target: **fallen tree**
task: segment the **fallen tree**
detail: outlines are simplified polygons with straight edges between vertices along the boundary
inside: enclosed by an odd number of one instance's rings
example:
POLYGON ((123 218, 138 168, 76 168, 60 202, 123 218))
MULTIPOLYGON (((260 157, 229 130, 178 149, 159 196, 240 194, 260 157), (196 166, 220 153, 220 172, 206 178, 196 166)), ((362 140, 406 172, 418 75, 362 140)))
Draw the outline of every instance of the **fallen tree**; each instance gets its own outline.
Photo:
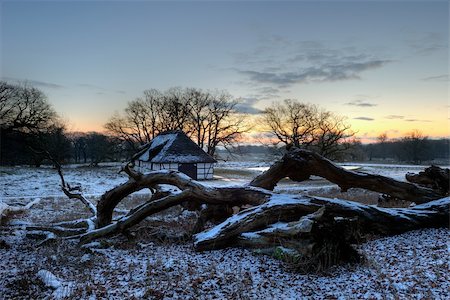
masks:
MULTIPOLYGON (((300 182, 308 179, 313 175, 322 177, 339 186, 343 192, 351 188, 361 188, 381 193, 389 196, 393 198, 411 201, 419 204, 444 197, 448 194, 448 169, 447 172, 447 184, 446 189, 434 189, 406 182, 401 182, 385 176, 349 171, 333 163, 329 160, 313 152, 296 148, 292 148, 289 152, 284 155, 282 159, 272 165, 269 170, 253 179, 250 185, 264 188, 272 191, 280 180, 287 177, 294 181, 300 182)), ((411 180, 414 176, 408 175, 406 180, 411 180)))
POLYGON ((68 238, 76 238, 85 243, 101 238, 126 232, 147 217, 177 205, 200 212, 195 228, 194 246, 197 251, 213 250, 228 247, 244 247, 275 255, 293 262, 303 271, 320 270, 341 261, 356 261, 360 258, 351 244, 360 242, 367 234, 392 235, 420 228, 449 226, 450 196, 441 183, 438 188, 399 181, 387 177, 346 170, 313 152, 292 148, 282 159, 274 164, 270 169, 254 179, 249 185, 232 187, 213 187, 204 185, 177 171, 156 171, 145 174, 136 172, 130 163, 122 169, 129 177, 128 181, 104 193, 95 207, 78 192, 73 191, 65 181, 59 164, 57 169, 60 176, 64 193, 70 198, 79 199, 94 215, 84 223, 79 221, 58 225, 58 229, 71 227, 74 234, 68 238), (387 199, 403 199, 420 204, 410 208, 383 208, 350 201, 300 195, 278 194, 271 191, 280 180, 287 177, 295 181, 304 181, 312 175, 320 176, 338 185, 344 190, 355 187, 363 188, 382 193, 387 199), (113 222, 113 214, 119 202, 129 195, 146 188, 151 190, 151 198, 113 222), (242 211, 233 215, 233 207, 240 207, 242 211), (165 184, 175 187, 176 191, 164 189, 165 184), (214 223, 211 228, 204 230, 208 222, 214 223))

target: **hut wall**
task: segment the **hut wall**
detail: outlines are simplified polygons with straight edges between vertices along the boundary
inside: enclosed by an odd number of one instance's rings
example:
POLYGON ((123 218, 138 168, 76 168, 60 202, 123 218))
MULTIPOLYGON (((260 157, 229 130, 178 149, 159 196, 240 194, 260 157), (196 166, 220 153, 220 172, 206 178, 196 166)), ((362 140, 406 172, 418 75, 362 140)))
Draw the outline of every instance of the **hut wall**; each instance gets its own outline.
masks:
POLYGON ((197 163, 197 177, 199 180, 204 179, 213 179, 213 163, 197 163))
MULTIPOLYGON (((136 166, 139 172, 145 173, 154 170, 171 170, 178 171, 179 163, 166 163, 162 164, 158 163, 153 163, 141 161, 138 160, 136 163, 136 166)), ((197 180, 213 179, 214 167, 214 163, 197 163, 197 180)))

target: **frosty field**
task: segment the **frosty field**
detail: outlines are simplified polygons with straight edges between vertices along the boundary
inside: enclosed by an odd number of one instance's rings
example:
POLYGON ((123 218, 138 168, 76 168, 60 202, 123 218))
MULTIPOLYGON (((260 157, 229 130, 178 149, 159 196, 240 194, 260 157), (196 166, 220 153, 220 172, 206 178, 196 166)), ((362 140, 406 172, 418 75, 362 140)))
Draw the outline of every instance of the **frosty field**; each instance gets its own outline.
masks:
MULTIPOLYGON (((450 229, 428 229, 406 233, 398 236, 372 240, 359 246, 359 250, 367 258, 363 264, 336 267, 323 274, 303 275, 295 273, 285 264, 274 258, 235 248, 196 253, 187 232, 193 226, 194 214, 177 207, 147 219, 136 227, 133 236, 119 236, 81 247, 71 240, 59 240, 39 245, 40 240, 25 231, 24 227, 30 224, 46 224, 87 217, 89 213, 81 203, 66 198, 59 188, 60 181, 54 169, 48 168, 0 167, 0 201, 9 205, 21 206, 33 203, 31 208, 2 222, 0 233, 0 299, 193 299, 378 299, 448 299, 450 288, 450 229)), ((125 174, 117 174, 120 166, 114 164, 98 168, 71 166, 64 168, 66 180, 72 185, 81 185, 84 195, 94 202, 105 191, 127 180, 125 174)), ((346 193, 340 193, 336 186, 318 177, 301 184, 283 180, 274 192, 299 193, 356 200, 369 204, 376 204, 377 194, 353 188, 346 193)), ((216 186, 246 184, 268 164, 252 162, 229 163, 218 164, 215 180, 203 183, 216 186)), ((402 181, 406 172, 419 172, 424 166, 365 165, 358 165, 359 170, 392 177, 402 181)), ((127 210, 146 199, 148 192, 144 190, 125 200, 119 207, 119 212, 127 210)))

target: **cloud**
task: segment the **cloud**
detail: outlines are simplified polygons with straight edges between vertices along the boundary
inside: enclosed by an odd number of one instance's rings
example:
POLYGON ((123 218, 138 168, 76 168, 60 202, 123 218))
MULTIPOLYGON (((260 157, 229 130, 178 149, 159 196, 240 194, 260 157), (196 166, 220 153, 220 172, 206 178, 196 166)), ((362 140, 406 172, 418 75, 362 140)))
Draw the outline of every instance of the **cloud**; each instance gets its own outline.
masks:
POLYGON ((422 78, 423 81, 433 81, 446 82, 450 81, 449 76, 448 74, 445 74, 441 75, 433 76, 422 78))
POLYGON ((250 95, 247 95, 247 98, 255 98, 259 100, 264 100, 271 99, 271 100, 275 99, 279 97, 281 92, 279 89, 268 86, 263 86, 265 87, 255 87, 252 89, 256 92, 255 93, 250 95))
POLYGON ((77 85, 80 87, 96 90, 105 90, 105 88, 95 85, 92 84, 82 83, 77 85))
POLYGON ((126 92, 122 90, 117 90, 116 93, 121 94, 126 94, 126 92))
POLYGON ((413 39, 406 41, 410 48, 411 48, 418 54, 424 55, 428 55, 441 50, 448 51, 448 38, 443 35, 439 33, 433 32, 428 33, 424 34, 413 39))
POLYGON ((294 40, 281 36, 267 35, 259 38, 259 44, 254 49, 234 55, 236 67, 232 69, 246 78, 241 81, 248 85, 270 85, 283 88, 296 84, 301 84, 313 82, 327 82, 360 79, 363 72, 382 67, 391 61, 387 59, 381 59, 350 45, 329 47, 323 41, 310 41, 294 40))
POLYGON ((404 119, 404 116, 400 115, 389 115, 384 118, 388 119, 404 119))
POLYGON ((298 83, 321 82, 327 82, 340 81, 354 79, 359 79, 362 72, 373 69, 379 68, 391 61, 385 60, 370 60, 363 62, 348 62, 337 64, 324 64, 318 67, 311 67, 292 72, 262 72, 251 70, 238 70, 239 73, 245 75, 252 81, 258 83, 266 83, 278 85, 280 87, 284 87, 298 83))
POLYGON ((401 115, 389 115, 384 117, 387 119, 393 119, 402 120, 408 122, 431 122, 430 120, 426 120, 411 118, 405 119, 405 116, 401 115))
POLYGON ((366 117, 356 117, 352 119, 359 120, 368 121, 372 121, 376 120, 374 118, 366 117))
POLYGON ((377 106, 377 104, 366 102, 363 100, 355 100, 351 101, 344 104, 348 105, 362 107, 372 107, 377 106))
POLYGON ((252 114, 258 114, 262 113, 262 110, 261 110, 252 106, 261 100, 260 99, 249 97, 247 98, 241 98, 241 102, 237 104, 235 108, 237 112, 252 114))
POLYGON ((432 122, 429 120, 414 119, 406 119, 403 121, 410 122, 432 122))
POLYGON ((54 83, 45 82, 41 81, 26 79, 22 79, 7 77, 2 77, 2 80, 11 81, 13 81, 19 83, 24 83, 32 85, 32 86, 45 88, 60 89, 65 88, 64 86, 54 83))
POLYGON ((270 87, 262 87, 257 89, 258 92, 264 94, 276 94, 280 92, 280 90, 276 88, 270 87))

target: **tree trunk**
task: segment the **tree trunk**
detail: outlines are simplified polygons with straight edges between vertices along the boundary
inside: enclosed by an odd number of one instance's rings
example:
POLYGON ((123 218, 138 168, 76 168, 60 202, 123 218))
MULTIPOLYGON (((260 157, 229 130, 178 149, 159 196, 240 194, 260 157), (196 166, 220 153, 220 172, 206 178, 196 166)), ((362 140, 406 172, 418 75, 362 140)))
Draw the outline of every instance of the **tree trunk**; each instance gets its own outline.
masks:
MULTIPOLYGON (((313 213, 324 207, 326 215, 337 220, 342 219, 355 219, 362 233, 389 235, 397 234, 416 229, 430 227, 444 227, 449 225, 449 217, 450 197, 437 200, 417 206, 411 209, 399 208, 386 209, 344 200, 302 196, 298 198, 274 194, 269 201, 261 205, 245 210, 214 227, 195 236, 194 244, 196 249, 200 251, 218 249, 235 245, 240 234, 257 231, 271 224, 278 222, 284 223, 302 220, 303 216, 313 213)), ((295 232, 291 237, 295 239, 295 232)), ((315 221, 320 225, 320 220, 315 221)))
POLYGON ((435 190, 444 195, 449 195, 450 173, 450 169, 443 169, 436 166, 432 166, 427 168, 423 171, 418 174, 414 174, 410 173, 406 174, 406 179, 410 182, 435 190))
MULTIPOLYGON (((224 187, 222 188, 216 188, 205 186, 198 182, 179 172, 173 171, 155 171, 145 175, 138 173, 127 167, 126 171, 131 177, 126 183, 122 184, 103 194, 97 205, 97 227, 103 227, 111 223, 113 210, 119 203, 124 198, 130 194, 145 188, 153 189, 160 184, 167 184, 177 187, 181 190, 190 190, 191 194, 185 202, 189 201, 191 206, 199 208, 202 203, 219 205, 240 206, 245 204, 258 205, 266 201, 266 199, 271 193, 253 187, 233 188, 224 187)), ((149 201, 155 200, 154 198, 149 201)))
POLYGON ((385 194, 397 199, 407 200, 418 204, 423 203, 444 197, 446 194, 439 191, 424 187, 411 183, 398 181, 388 177, 383 176, 345 170, 345 169, 332 163, 331 161, 313 152, 296 148, 292 148, 289 152, 285 154, 281 160, 272 165, 270 169, 255 178, 249 185, 265 188, 263 189, 273 190, 277 183, 283 178, 288 177, 293 180, 300 182, 309 179, 312 174, 326 179, 340 187, 342 191, 346 191, 350 188, 361 188, 385 194))

